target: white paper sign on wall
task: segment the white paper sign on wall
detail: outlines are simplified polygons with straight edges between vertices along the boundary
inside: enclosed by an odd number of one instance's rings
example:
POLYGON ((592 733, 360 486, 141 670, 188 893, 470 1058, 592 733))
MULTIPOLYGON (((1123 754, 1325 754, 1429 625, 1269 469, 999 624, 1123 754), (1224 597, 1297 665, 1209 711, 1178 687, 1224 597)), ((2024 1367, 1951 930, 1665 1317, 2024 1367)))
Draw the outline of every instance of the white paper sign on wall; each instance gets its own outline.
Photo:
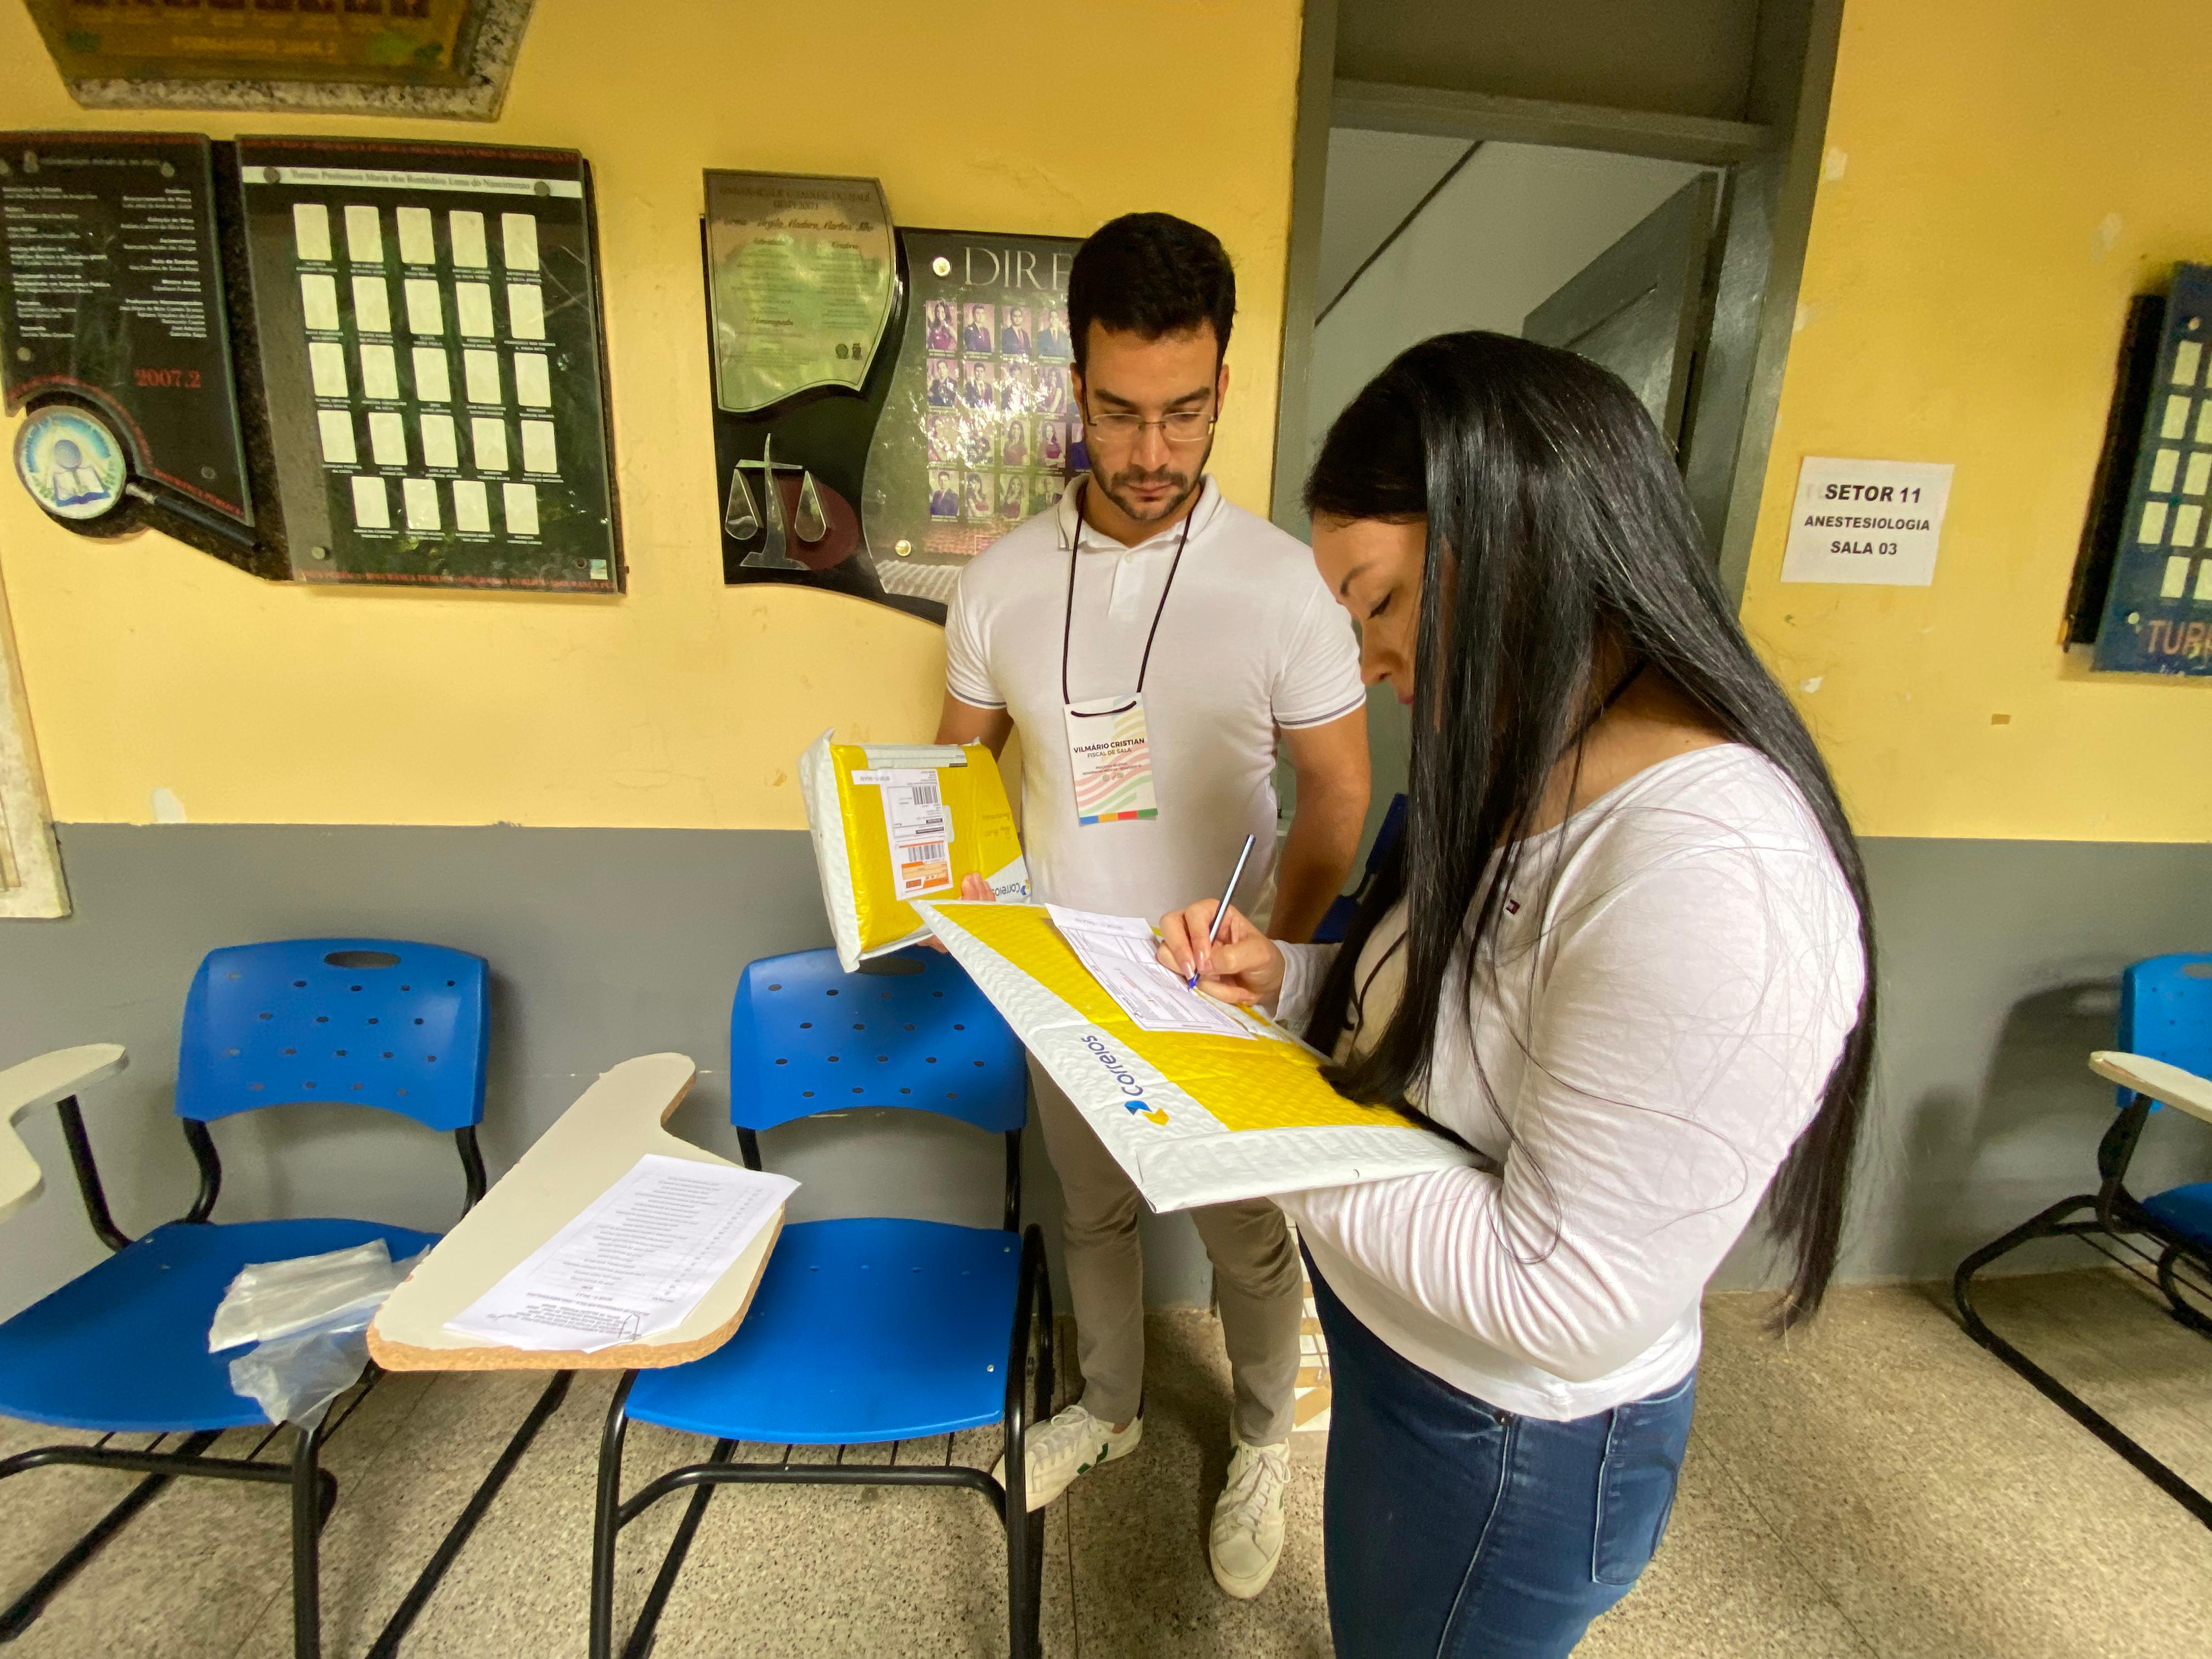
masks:
POLYGON ((1930 586, 1954 471, 1953 465, 1807 457, 1802 463, 1781 578, 1784 581, 1930 586))

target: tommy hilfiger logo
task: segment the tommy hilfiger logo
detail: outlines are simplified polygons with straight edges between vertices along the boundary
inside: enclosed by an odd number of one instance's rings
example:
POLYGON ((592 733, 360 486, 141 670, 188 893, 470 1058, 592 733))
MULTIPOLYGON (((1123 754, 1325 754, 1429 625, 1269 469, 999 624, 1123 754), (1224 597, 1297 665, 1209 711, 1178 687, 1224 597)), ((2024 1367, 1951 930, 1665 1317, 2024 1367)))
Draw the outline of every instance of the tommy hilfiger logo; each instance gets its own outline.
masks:
POLYGON ((1510 915, 1517 915, 1521 908, 1518 901, 1509 897, 1506 901, 1504 907, 1506 914, 1510 915))

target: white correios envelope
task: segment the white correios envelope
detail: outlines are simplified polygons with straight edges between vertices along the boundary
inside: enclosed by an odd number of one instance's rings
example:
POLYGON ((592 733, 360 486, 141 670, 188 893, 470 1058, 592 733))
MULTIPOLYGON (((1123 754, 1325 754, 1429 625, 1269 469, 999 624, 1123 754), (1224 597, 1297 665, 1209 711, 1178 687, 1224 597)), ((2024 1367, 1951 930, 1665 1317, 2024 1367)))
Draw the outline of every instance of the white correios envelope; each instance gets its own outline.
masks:
POLYGON ((1010 939, 1019 936, 1042 972, 1073 976, 1069 994, 1099 991, 1041 906, 920 903, 914 907, 1062 1090, 1152 1207, 1163 1211, 1392 1177, 1471 1164, 1473 1157, 1455 1143, 1399 1114, 1356 1104, 1336 1095, 1320 1074, 1318 1056, 1272 1024, 1251 1020, 1251 1036, 1231 1039, 1211 1033, 1141 1031, 1117 1016, 1108 1030, 967 925, 1010 939), (1135 1045, 1166 1060, 1158 1064, 1132 1050, 1135 1045))

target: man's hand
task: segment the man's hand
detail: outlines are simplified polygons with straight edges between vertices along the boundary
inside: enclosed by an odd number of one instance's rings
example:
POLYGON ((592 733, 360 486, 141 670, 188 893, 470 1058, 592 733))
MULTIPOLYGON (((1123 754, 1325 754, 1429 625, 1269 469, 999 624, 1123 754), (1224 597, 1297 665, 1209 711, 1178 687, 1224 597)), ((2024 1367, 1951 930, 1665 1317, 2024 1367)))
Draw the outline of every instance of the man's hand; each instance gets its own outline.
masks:
MULTIPOLYGON (((971 872, 963 877, 960 886, 959 897, 964 901, 980 902, 995 902, 995 895, 984 878, 980 873, 971 872)), ((933 934, 921 942, 928 948, 940 953, 946 953, 946 947, 933 934)))
MULTIPOLYGON (((981 742, 989 748, 994 757, 1001 754, 1013 728, 1011 716, 1005 708, 986 709, 963 702, 948 691, 945 694, 935 743, 963 745, 981 742)), ((972 873, 962 878, 959 897, 969 902, 994 902, 996 897, 981 875, 972 873)), ((933 936, 922 942, 929 948, 944 954, 945 947, 933 936)))

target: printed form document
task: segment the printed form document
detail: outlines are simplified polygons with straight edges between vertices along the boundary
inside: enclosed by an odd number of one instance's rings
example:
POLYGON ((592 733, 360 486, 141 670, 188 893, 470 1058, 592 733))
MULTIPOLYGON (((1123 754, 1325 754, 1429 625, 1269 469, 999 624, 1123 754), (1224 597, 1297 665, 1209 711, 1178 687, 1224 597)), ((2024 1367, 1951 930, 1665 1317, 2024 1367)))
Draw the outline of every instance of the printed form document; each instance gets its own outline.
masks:
POLYGON ((1158 941, 1151 926, 1139 918, 1087 912, 1048 904, 1051 920, 1086 969, 1139 1029, 1150 1031, 1194 1033, 1251 1038, 1255 1030, 1230 1007, 1189 988, 1182 978, 1159 963, 1155 954, 1158 941))
POLYGON ((786 1176, 648 1153, 595 1200, 446 1327, 454 1332, 522 1350, 587 1352, 648 1338, 678 1326, 760 1233, 799 1183, 786 1176))

